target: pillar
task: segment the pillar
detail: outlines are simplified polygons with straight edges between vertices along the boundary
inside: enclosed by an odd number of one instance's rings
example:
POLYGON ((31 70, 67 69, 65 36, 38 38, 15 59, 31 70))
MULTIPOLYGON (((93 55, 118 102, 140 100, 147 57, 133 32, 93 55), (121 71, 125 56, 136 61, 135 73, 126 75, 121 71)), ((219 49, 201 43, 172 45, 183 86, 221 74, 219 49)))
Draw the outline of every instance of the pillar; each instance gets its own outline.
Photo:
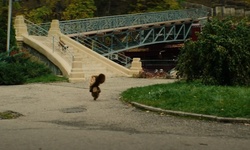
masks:
POLYGON ((26 24, 24 20, 24 16, 20 15, 19 15, 15 17, 14 24, 15 31, 17 44, 20 50, 22 47, 23 39, 23 35, 28 35, 27 25, 26 24))
POLYGON ((140 58, 133 58, 133 61, 132 61, 130 70, 133 76, 134 75, 138 75, 139 73, 142 69, 142 64, 140 60, 140 58))
POLYGON ((59 20, 52 20, 50 28, 48 34, 48 36, 57 36, 61 33, 59 25, 59 20))

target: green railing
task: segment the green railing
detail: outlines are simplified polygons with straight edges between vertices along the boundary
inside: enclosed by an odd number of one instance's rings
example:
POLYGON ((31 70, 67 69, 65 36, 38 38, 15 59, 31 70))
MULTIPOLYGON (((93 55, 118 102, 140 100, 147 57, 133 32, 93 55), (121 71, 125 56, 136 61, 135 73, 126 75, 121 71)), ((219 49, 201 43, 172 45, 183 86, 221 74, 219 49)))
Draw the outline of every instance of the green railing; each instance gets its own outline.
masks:
POLYGON ((113 29, 121 27, 125 27, 139 25, 147 24, 152 23, 169 21, 174 20, 184 19, 186 18, 197 19, 201 18, 206 17, 208 13, 206 9, 201 8, 197 8, 195 9, 175 10, 171 10, 159 12, 141 13, 135 14, 119 15, 111 16, 99 17, 76 20, 60 21, 60 26, 61 32, 67 35, 70 34, 75 34, 85 32, 95 31, 109 29, 113 29))
POLYGON ((47 46, 50 46, 53 53, 57 51, 58 52, 64 54, 62 55, 67 55, 67 57, 65 57, 69 63, 72 63, 74 58, 74 54, 68 49, 66 49, 60 48, 59 43, 59 39, 58 39, 53 36, 48 36, 48 32, 49 28, 47 24, 35 24, 32 22, 26 19, 25 18, 25 22, 27 26, 28 32, 29 35, 33 36, 37 36, 46 37, 44 42, 43 40, 42 43, 46 43, 47 46))
POLYGON ((124 55, 123 53, 118 53, 120 52, 113 54, 107 55, 104 54, 107 54, 111 52, 111 49, 103 44, 103 43, 98 42, 86 36, 76 36, 71 39, 73 39, 78 42, 89 48, 98 53, 102 55, 104 55, 111 60, 112 60, 124 66, 128 66, 131 62, 132 60, 131 58, 124 55))

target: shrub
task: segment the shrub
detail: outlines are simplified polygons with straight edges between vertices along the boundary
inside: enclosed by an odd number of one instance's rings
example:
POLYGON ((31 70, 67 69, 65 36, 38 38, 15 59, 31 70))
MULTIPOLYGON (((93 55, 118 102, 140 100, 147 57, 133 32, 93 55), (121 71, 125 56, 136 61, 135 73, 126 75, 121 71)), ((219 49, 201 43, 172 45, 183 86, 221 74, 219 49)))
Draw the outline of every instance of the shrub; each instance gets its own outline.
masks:
POLYGON ((21 84, 25 83, 26 79, 26 78, 23 72, 22 71, 22 65, 18 63, 12 63, 0 62, 0 85, 12 85, 21 84))
POLYGON ((0 85, 13 85, 26 83, 25 82, 29 79, 44 76, 51 74, 51 72, 49 68, 44 64, 40 62, 32 60, 30 56, 25 52, 19 52, 15 50, 12 50, 9 55, 6 53, 1 53, 0 56, 0 85))
POLYGON ((38 77, 44 75, 51 74, 51 72, 46 65, 40 62, 34 61, 32 61, 30 60, 26 62, 22 65, 24 65, 23 67, 23 71, 25 74, 27 78, 33 78, 38 77))
POLYGON ((223 85, 250 85, 250 44, 250 25, 249 27, 243 19, 239 22, 235 22, 228 18, 223 20, 214 19, 207 23, 204 27, 202 31, 198 36, 198 41, 187 41, 181 51, 178 62, 177 67, 178 71, 181 76, 185 76, 188 81, 190 80, 201 79, 202 82, 206 84, 223 85))

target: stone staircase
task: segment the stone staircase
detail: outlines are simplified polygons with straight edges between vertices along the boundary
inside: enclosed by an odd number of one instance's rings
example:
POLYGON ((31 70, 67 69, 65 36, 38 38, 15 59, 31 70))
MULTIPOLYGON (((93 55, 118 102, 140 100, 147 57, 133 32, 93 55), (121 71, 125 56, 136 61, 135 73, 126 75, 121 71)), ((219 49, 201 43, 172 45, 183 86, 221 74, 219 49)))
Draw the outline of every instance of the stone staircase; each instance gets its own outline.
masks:
POLYGON ((93 59, 90 55, 86 55, 86 54, 75 49, 71 46, 68 46, 67 50, 66 51, 62 50, 62 48, 58 46, 57 41, 56 39, 54 43, 51 43, 51 37, 35 36, 31 36, 37 41, 41 41, 39 42, 48 47, 49 47, 50 51, 55 54, 55 53, 61 56, 64 60, 66 62, 70 65, 71 69, 68 76, 70 82, 82 82, 85 80, 89 80, 89 78, 93 75, 97 75, 101 73, 105 74, 106 76, 111 77, 120 76, 117 73, 107 68, 105 65, 98 61, 98 59, 93 59))
POLYGON ((72 62, 72 67, 71 72, 69 76, 69 81, 72 82, 80 82, 85 80, 85 77, 84 72, 82 66, 83 66, 82 61, 82 57, 79 55, 75 55, 72 62))
MULTIPOLYGON (((50 55, 56 55, 54 54, 60 55, 61 58, 69 65, 71 69, 69 70, 68 71, 68 77, 70 82, 80 82, 84 81, 84 76, 83 67, 82 69, 83 64, 81 55, 74 54, 74 49, 70 47, 66 50, 62 50, 62 48, 56 43, 58 43, 57 41, 51 42, 52 37, 38 36, 32 36, 33 40, 34 39, 39 43, 47 47, 48 47, 49 50, 47 52, 52 54, 50 55)), ((65 73, 64 74, 65 76, 65 73)))
MULTIPOLYGON (((17 16, 15 19, 15 25, 16 37, 17 41, 21 46, 23 42, 24 43, 36 50, 42 54, 56 66, 61 70, 63 76, 68 77, 70 82, 82 82, 88 79, 93 75, 97 75, 102 73, 109 77, 122 76, 130 77, 135 74, 138 74, 141 69, 142 69, 140 59, 133 59, 132 65, 130 69, 119 65, 103 56, 99 54, 79 43, 73 40, 69 37, 61 33, 58 20, 54 20, 51 22, 51 26, 47 34, 38 34, 38 31, 43 30, 36 26, 34 28, 39 30, 37 31, 28 32, 27 25, 24 20, 24 16, 17 16), (64 45, 65 43, 68 47, 66 50, 59 47, 58 42, 62 40, 64 45)), ((29 25, 34 25, 33 23, 29 25)))

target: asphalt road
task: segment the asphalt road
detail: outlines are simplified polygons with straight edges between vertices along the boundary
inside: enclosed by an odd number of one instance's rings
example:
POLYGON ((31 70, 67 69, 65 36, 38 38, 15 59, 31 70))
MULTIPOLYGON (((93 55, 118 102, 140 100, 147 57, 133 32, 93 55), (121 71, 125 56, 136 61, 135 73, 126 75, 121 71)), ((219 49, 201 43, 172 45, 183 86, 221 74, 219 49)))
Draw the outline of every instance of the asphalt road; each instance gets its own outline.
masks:
POLYGON ((100 86, 102 91, 98 100, 94 101, 88 90, 88 81, 81 83, 60 83, 38 84, 32 84, 12 86, 0 86, 0 112, 7 110, 18 112, 25 115, 16 119, 4 120, 0 120, 0 150, 227 150, 250 150, 250 124, 240 124, 224 123, 186 118, 164 115, 134 108, 133 106, 124 103, 119 100, 119 94, 126 89, 130 87, 141 86, 152 84, 173 82, 173 80, 161 79, 110 78, 107 78, 106 82, 100 86))

